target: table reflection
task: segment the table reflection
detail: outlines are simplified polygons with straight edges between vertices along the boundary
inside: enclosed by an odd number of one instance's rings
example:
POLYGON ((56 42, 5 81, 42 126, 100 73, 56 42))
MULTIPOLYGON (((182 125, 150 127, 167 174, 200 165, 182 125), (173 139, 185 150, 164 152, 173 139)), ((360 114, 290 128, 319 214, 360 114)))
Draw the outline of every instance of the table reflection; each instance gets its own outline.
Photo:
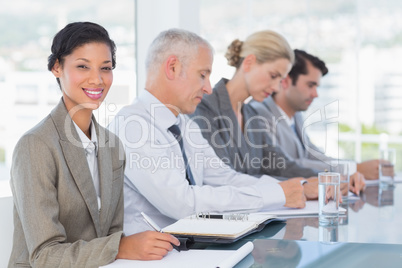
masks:
POLYGON ((346 208, 346 214, 340 214, 336 228, 329 227, 331 230, 319 227, 318 216, 308 217, 289 218, 283 226, 281 231, 276 232, 282 236, 272 234, 270 238, 277 239, 299 240, 314 241, 320 241, 332 243, 339 242, 372 243, 383 243, 402 244, 402 214, 396 212, 402 209, 402 185, 397 184, 390 188, 382 188, 377 185, 371 186, 367 186, 365 192, 361 194, 360 199, 352 199, 345 202, 339 206, 346 208))
POLYGON ((288 240, 265 240, 259 239, 254 241, 253 240, 254 248, 252 255, 254 258, 255 264, 251 267, 297 267, 300 261, 301 257, 301 250, 299 246, 296 241, 288 240))
POLYGON ((369 204, 376 207, 386 206, 390 206, 394 205, 394 195, 395 187, 391 187, 385 188, 377 186, 369 186, 371 187, 367 187, 364 193, 363 200, 369 204))
POLYGON ((336 222, 335 224, 329 225, 320 225, 319 228, 319 241, 325 244, 331 244, 336 243, 340 240, 338 240, 339 234, 338 225, 336 222))
POLYGON ((244 238, 253 241, 254 249, 251 256, 254 260, 253 268, 262 267, 323 267, 327 268, 338 267, 401 267, 402 259, 402 213, 398 213, 402 208, 402 184, 396 184, 390 188, 382 188, 375 185, 367 186, 365 192, 357 199, 350 198, 340 206, 346 209, 346 213, 340 215, 337 223, 333 225, 319 226, 318 216, 290 218, 283 222, 270 223, 260 232, 244 238))
POLYGON ((285 232, 283 238, 284 239, 299 240, 303 238, 304 234, 304 229, 306 226, 310 226, 314 228, 318 228, 319 224, 318 219, 317 217, 303 217, 299 218, 293 218, 287 219, 285 228, 285 232))
POLYGON ((255 247, 252 254, 255 263, 250 266, 235 266, 240 268, 249 267, 255 268, 266 267, 279 267, 292 268, 296 267, 311 268, 323 267, 327 268, 350 267, 359 267, 372 268, 381 267, 394 268, 401 266, 401 259, 402 245, 371 244, 369 243, 341 243, 327 244, 319 242, 307 241, 277 240, 254 240, 255 247))

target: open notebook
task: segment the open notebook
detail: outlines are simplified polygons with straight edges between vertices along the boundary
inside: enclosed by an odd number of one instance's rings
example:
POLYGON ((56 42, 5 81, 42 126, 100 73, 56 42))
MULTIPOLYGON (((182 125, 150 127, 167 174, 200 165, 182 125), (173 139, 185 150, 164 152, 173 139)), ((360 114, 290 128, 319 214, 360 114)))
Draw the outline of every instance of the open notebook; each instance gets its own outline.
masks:
MULTIPOLYGON (((270 215, 257 214, 253 213, 251 214, 244 214, 247 216, 242 219, 235 220, 225 216, 227 216, 227 214, 222 215, 222 219, 206 218, 197 218, 194 216, 181 219, 174 223, 164 228, 163 227, 163 232, 178 236, 191 237, 198 241, 197 237, 226 239, 233 242, 233 241, 251 233, 260 230, 269 222, 276 219, 270 215)), ((212 241, 216 243, 220 241, 212 241)))
MULTIPOLYGON (((192 250, 179 252, 175 250, 173 250, 166 255, 162 260, 148 261, 126 260, 117 260, 110 264, 102 267, 107 268, 126 268, 139 267, 143 268, 164 267, 169 267, 182 268, 187 267, 198 268, 213 268, 217 267, 222 268, 227 268, 232 267, 238 263, 251 253, 254 247, 253 242, 248 242, 236 250, 192 250)), ((242 267, 250 267, 253 263, 253 257, 250 262, 247 257, 242 263, 242 267)))

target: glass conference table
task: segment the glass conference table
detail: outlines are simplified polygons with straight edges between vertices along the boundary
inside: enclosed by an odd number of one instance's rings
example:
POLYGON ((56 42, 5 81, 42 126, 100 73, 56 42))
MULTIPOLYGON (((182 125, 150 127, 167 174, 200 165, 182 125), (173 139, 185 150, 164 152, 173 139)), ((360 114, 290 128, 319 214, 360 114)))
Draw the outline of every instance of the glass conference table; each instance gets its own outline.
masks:
POLYGON ((231 245, 212 245, 207 248, 220 249, 236 249, 249 240, 254 244, 254 251, 235 267, 365 267, 402 267, 402 183, 396 183, 392 189, 380 189, 378 185, 369 185, 361 196, 341 205, 348 210, 344 216, 340 216, 338 225, 324 227, 319 225, 317 217, 303 217, 286 219, 286 222, 274 222, 267 225, 261 232, 255 233, 231 245))

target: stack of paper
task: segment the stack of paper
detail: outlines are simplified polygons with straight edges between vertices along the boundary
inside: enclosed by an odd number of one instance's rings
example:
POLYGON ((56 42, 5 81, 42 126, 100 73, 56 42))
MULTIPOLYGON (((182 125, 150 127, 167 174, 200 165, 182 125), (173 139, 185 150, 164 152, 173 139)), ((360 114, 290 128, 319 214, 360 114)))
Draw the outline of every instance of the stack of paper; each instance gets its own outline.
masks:
MULTIPOLYGON (((319 213, 319 208, 318 201, 316 200, 311 200, 306 202, 306 206, 305 207, 301 209, 291 208, 285 208, 278 210, 264 210, 257 213, 257 214, 270 215, 273 217, 284 217, 299 216, 318 215, 319 213)), ((339 213, 345 213, 346 209, 339 207, 339 213)))
POLYGON ((213 267, 226 268, 233 267, 250 253, 251 253, 254 247, 253 242, 248 242, 237 250, 193 250, 177 252, 176 250, 169 252, 162 260, 148 261, 124 260, 119 259, 112 263, 102 267, 109 268, 132 268, 139 267, 144 268, 169 267, 182 268, 187 267, 198 268, 206 268, 213 267))

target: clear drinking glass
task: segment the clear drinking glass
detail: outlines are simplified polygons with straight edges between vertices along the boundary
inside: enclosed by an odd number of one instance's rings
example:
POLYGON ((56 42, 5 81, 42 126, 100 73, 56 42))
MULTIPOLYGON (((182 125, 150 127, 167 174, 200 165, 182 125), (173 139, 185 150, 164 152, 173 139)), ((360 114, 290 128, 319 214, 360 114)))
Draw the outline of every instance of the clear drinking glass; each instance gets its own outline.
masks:
POLYGON ((319 223, 324 225, 337 223, 339 215, 340 188, 340 174, 331 172, 323 172, 318 174, 319 186, 319 195, 318 199, 319 205, 319 223))
POLYGON ((352 161, 342 160, 332 160, 330 163, 330 172, 337 173, 341 174, 340 175, 340 188, 342 199, 344 203, 348 200, 349 188, 349 184, 351 173, 350 162, 352 161))
POLYGON ((380 150, 380 156, 379 173, 379 177, 380 187, 384 188, 391 187, 393 186, 394 182, 394 168, 396 161, 396 150, 392 148, 388 148, 390 149, 384 149, 380 150))
POLYGON ((333 225, 326 225, 328 226, 319 225, 319 240, 321 243, 328 244, 333 244, 339 242, 339 235, 338 224, 334 223, 333 225))

